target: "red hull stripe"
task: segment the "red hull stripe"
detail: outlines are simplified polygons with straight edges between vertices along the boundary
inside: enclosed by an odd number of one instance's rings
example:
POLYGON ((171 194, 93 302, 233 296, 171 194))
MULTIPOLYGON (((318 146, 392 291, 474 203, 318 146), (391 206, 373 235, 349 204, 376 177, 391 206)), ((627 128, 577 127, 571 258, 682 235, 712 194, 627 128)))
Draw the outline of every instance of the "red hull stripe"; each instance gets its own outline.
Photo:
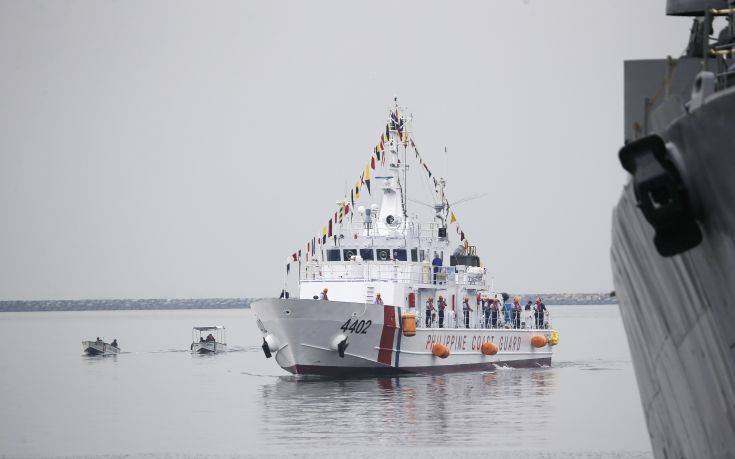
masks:
POLYGON ((294 374, 308 374, 341 377, 353 377, 359 375, 384 376, 412 373, 425 374, 438 374, 473 371, 488 371, 493 370, 499 366, 517 368, 528 368, 547 367, 551 365, 551 357, 538 358, 494 363, 488 362, 471 364, 426 366, 420 367, 343 367, 327 366, 295 365, 284 369, 294 374))
POLYGON ((392 366, 392 360, 394 337, 396 326, 394 306, 384 306, 384 319, 378 354, 378 362, 388 366, 392 366))

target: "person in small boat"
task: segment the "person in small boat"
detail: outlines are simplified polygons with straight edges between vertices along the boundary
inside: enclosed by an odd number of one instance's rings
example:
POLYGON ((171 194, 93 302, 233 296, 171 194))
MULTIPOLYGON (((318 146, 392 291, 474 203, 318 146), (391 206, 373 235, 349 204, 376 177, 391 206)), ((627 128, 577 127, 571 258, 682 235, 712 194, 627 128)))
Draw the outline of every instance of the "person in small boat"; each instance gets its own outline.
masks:
POLYGON ((99 336, 98 338, 97 336, 96 341, 97 343, 102 342, 102 341, 99 336))
POLYGON ((464 297, 462 306, 464 317, 465 328, 469 328, 470 322, 470 313, 473 309, 470 307, 468 297, 464 297))
POLYGON ((444 323, 446 306, 446 302, 442 296, 439 296, 438 305, 438 319, 439 317, 438 324, 439 328, 444 328, 444 323))
POLYGON ((113 339, 112 344, 111 342, 111 346, 115 347, 116 349, 118 346, 118 344, 116 339, 113 339))
POLYGON ((539 296, 536 300, 535 311, 536 324, 536 328, 542 329, 544 325, 544 316, 547 309, 539 296))
POLYGON ((375 304, 380 305, 384 305, 383 300, 380 293, 377 293, 375 299, 375 304))
POLYGON ((328 289, 326 288, 324 288, 320 295, 320 300, 329 301, 328 296, 328 289))
POLYGON ((520 327, 521 315, 522 307, 520 302, 522 297, 515 295, 514 300, 512 307, 512 320, 513 328, 519 329, 520 327))
MULTIPOLYGON (((432 319, 432 315, 434 311, 433 297, 429 297, 426 302, 426 307, 425 324, 426 328, 430 328, 431 326, 432 319)), ((440 297, 439 296, 441 302, 441 295, 440 297)))
POLYGON ((215 340, 214 336, 210 333, 206 338, 206 342, 214 342, 215 340))
POLYGON ((205 342, 204 338, 201 336, 200 337, 200 342, 205 342))

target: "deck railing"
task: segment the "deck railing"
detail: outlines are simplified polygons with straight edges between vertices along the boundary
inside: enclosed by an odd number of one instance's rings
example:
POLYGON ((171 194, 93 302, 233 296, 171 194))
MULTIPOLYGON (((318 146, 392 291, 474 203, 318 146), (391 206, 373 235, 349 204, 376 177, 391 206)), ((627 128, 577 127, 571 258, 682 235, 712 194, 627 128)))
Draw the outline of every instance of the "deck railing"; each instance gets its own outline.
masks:
POLYGON ((386 281, 400 283, 422 284, 484 286, 486 279, 485 271, 469 272, 463 267, 448 266, 436 267, 428 263, 393 261, 382 262, 378 261, 350 261, 348 262, 326 262, 302 265, 300 273, 300 282, 321 281, 363 282, 386 281))
POLYGON ((351 222, 344 220, 343 223, 335 225, 332 233, 337 236, 342 235, 346 237, 352 238, 356 235, 363 237, 368 237, 389 236, 393 237, 418 238, 424 240, 428 240, 437 238, 439 225, 435 223, 408 221, 404 230, 397 232, 386 230, 378 230, 376 221, 374 219, 368 226, 363 219, 356 219, 351 222))
MULTIPOLYGON (((470 312, 469 328, 478 329, 552 329, 551 316, 548 310, 544 313, 543 321, 537 322, 539 320, 533 311, 521 311, 517 328, 512 311, 508 321, 506 318, 503 311, 498 312, 497 319, 493 322, 490 317, 486 324, 484 314, 480 307, 476 308, 473 304, 474 311, 470 312)), ((449 308, 445 311, 443 328, 454 329, 461 329, 466 328, 463 312, 461 308, 453 314, 449 308)), ((438 313, 434 313, 427 327, 426 316, 426 311, 416 307, 415 311, 417 328, 439 328, 439 322, 438 313)))

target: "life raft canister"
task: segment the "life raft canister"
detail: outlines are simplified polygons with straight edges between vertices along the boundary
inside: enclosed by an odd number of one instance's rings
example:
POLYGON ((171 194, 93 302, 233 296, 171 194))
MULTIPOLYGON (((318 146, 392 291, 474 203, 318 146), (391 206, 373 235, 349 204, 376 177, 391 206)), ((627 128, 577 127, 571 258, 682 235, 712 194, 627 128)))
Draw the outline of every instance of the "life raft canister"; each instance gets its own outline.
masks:
POLYGON ((409 337, 415 336, 416 330, 416 317, 414 314, 406 313, 401 316, 403 335, 409 337))
POLYGON ((445 345, 441 343, 434 343, 431 348, 432 354, 437 357, 442 358, 446 358, 450 355, 449 348, 445 345))
POLYGON ((541 348, 547 345, 548 340, 547 340, 546 336, 542 335, 534 335, 531 339, 531 343, 533 347, 537 348, 541 348))
POLYGON ((558 331, 554 330, 552 330, 551 333, 549 340, 549 344, 552 346, 554 346, 558 344, 559 342, 559 335, 558 331))
POLYGON ((481 346, 481 350, 482 354, 490 356, 497 354, 498 350, 498 346, 494 343, 489 341, 485 341, 481 346))

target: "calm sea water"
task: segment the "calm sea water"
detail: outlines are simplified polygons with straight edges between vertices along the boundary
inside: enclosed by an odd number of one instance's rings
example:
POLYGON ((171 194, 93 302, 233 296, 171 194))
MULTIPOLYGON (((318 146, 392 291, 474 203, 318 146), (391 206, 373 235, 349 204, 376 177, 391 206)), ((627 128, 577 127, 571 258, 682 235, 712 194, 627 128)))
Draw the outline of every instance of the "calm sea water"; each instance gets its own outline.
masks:
POLYGON ((504 457, 650 457, 650 449, 628 347, 617 306, 549 306, 561 338, 550 368, 516 369, 438 376, 423 375, 388 378, 337 379, 292 377, 262 355, 259 333, 249 310, 215 310, 0 313, 0 331, 5 347, 0 360, 0 456, 85 456, 89 455, 210 456, 403 456, 417 454, 428 457, 465 456, 504 457), (188 352, 192 325, 225 324, 231 351, 216 356, 196 356, 188 352), (118 339, 124 353, 114 357, 86 357, 81 354, 81 339, 92 339, 99 335, 118 339))

